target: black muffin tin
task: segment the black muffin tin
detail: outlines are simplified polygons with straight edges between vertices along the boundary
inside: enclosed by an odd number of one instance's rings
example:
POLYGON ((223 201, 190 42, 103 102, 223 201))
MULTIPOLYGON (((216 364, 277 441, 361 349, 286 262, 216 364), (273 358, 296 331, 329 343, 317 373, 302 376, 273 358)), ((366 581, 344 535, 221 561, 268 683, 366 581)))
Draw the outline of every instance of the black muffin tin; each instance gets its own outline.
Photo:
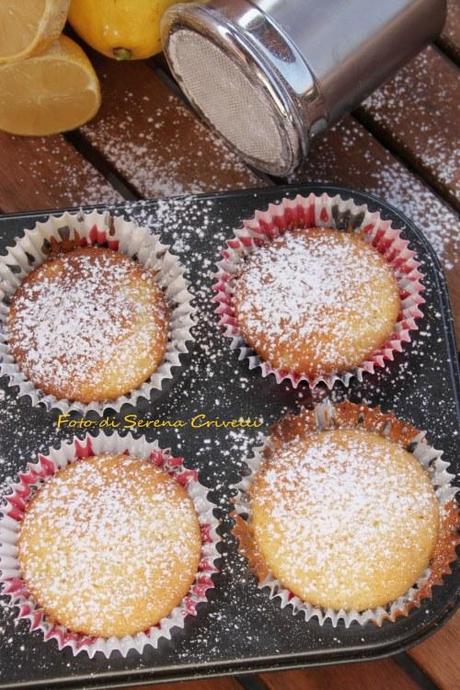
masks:
MULTIPOLYGON (((69 649, 59 651, 55 642, 44 642, 40 632, 30 632, 25 621, 17 622, 8 607, 0 606, 0 688, 27 687, 97 688, 118 687, 169 680, 370 659, 400 652, 434 631, 456 608, 459 589, 459 563, 420 608, 395 623, 333 628, 329 622, 321 626, 314 620, 306 623, 301 615, 294 616, 290 607, 281 610, 278 600, 270 601, 266 591, 259 590, 230 533, 229 505, 230 485, 240 479, 246 455, 259 440, 257 430, 240 431, 183 429, 179 432, 169 429, 136 431, 185 457, 187 465, 199 468, 202 482, 210 487, 223 521, 222 573, 218 575, 208 605, 201 606, 197 619, 188 619, 184 630, 175 631, 171 641, 162 640, 157 651, 149 648, 141 656, 133 652, 123 659, 117 652, 108 660, 99 654, 92 660, 84 653, 74 657, 69 649)), ((202 412, 209 418, 263 417, 263 433, 284 411, 312 401, 307 385, 295 390, 288 383, 276 385, 273 375, 263 380, 258 369, 250 372, 246 361, 239 361, 220 331, 212 302, 212 273, 224 242, 245 218, 288 195, 329 192, 365 204, 393 221, 418 255, 424 275, 426 305, 412 344, 375 376, 365 375, 363 383, 354 381, 347 392, 339 383, 332 396, 381 406, 427 431, 430 443, 443 451, 458 479, 460 473, 459 386, 457 354, 446 287, 437 258, 421 232, 398 211, 370 195, 333 187, 297 186, 124 204, 110 208, 113 212, 150 225, 173 250, 187 268, 198 311, 195 345, 172 382, 165 386, 162 394, 138 409, 128 408, 121 413, 134 413, 145 419, 188 419, 202 412)), ((56 414, 32 406, 2 379, 5 396, 0 402, 0 482, 7 480, 40 451, 83 432, 67 430, 56 432, 56 414)), ((0 218, 0 253, 37 220, 43 220, 50 212, 4 216, 0 218)))

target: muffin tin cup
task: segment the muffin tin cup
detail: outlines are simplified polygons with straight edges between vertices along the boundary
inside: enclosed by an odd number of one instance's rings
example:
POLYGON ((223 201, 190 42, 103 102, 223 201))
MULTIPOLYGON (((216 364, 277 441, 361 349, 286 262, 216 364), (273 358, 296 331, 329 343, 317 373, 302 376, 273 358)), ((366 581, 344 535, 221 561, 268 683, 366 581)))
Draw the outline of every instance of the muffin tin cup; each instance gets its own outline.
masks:
MULTIPOLYGON (((341 428, 364 428, 375 431, 391 438, 392 431, 395 427, 394 437, 404 435, 410 450, 430 475, 441 509, 442 534, 430 566, 408 592, 386 606, 363 611, 323 608, 306 603, 285 587, 269 572, 263 580, 259 580, 259 589, 268 590, 269 598, 278 600, 281 608, 291 607, 293 615, 301 613, 307 621, 315 617, 321 626, 328 621, 336 628, 340 621, 348 628, 353 622, 364 626, 368 621, 380 626, 386 621, 394 622, 399 617, 408 615, 413 608, 421 605, 422 600, 431 597, 433 586, 442 584, 443 578, 451 572, 450 566, 456 559, 456 547, 460 544, 458 507, 455 500, 456 490, 453 484, 456 476, 448 471, 449 463, 442 460, 442 452, 431 447, 425 440, 426 433, 399 422, 393 414, 381 412, 379 408, 370 408, 349 403, 333 404, 327 400, 315 406, 309 427, 313 431, 341 428)), ((236 485, 237 494, 234 500, 234 514, 245 520, 250 520, 251 514, 249 491, 253 476, 260 466, 264 458, 264 451, 270 448, 270 436, 255 450, 253 456, 246 460, 250 473, 236 485)), ((235 527, 235 533, 238 539, 238 532, 235 527)))
POLYGON ((159 239, 148 228, 139 226, 120 217, 94 210, 90 213, 64 213, 59 216, 51 216, 44 222, 37 222, 33 229, 25 230, 24 236, 13 246, 8 248, 6 256, 0 257, 0 376, 7 375, 10 386, 19 388, 19 396, 29 396, 33 405, 44 405, 48 410, 55 409, 65 413, 75 409, 83 413, 94 411, 101 415, 108 409, 119 412, 124 404, 137 405, 140 399, 150 400, 152 391, 161 391, 165 379, 173 379, 173 368, 181 366, 181 356, 188 352, 188 345, 193 341, 192 332, 194 308, 191 303, 193 298, 184 275, 184 270, 179 261, 159 239), (111 401, 95 402, 88 404, 47 395, 25 377, 10 354, 5 333, 5 326, 11 297, 26 275, 45 261, 52 250, 61 245, 64 250, 80 246, 102 245, 136 259, 142 265, 156 272, 156 278, 165 295, 171 310, 170 332, 164 359, 152 376, 138 388, 128 394, 111 401))
POLYGON ((249 369, 260 368, 263 377, 273 374, 278 384, 289 380, 295 389, 304 380, 313 388, 323 382, 330 390, 338 380, 346 387, 354 376, 361 382, 365 371, 373 375, 377 367, 385 367, 385 361, 393 360, 396 352, 401 352, 405 343, 411 342, 410 331, 418 329, 416 322, 423 315, 419 307, 424 304, 422 278, 415 252, 410 249, 407 242, 389 220, 384 220, 378 212, 370 212, 367 205, 357 205, 352 199, 344 200, 339 194, 332 196, 326 193, 319 195, 312 193, 305 197, 299 195, 293 199, 284 199, 278 204, 269 204, 267 211, 256 211, 254 217, 243 221, 243 227, 234 231, 234 237, 227 242, 227 246, 221 253, 223 258, 218 264, 218 271, 213 289, 217 293, 213 300, 217 304, 216 311, 226 336, 231 339, 231 349, 239 351, 239 360, 248 359, 249 369), (306 228, 313 227, 335 228, 342 231, 360 231, 366 241, 377 249, 393 269, 399 288, 402 307, 394 331, 385 343, 371 354, 360 366, 347 371, 313 377, 306 374, 273 368, 268 361, 264 361, 245 341, 239 329, 233 302, 234 281, 244 265, 244 261, 261 246, 284 234, 288 229, 296 227, 306 228))
POLYGON ((132 650, 142 653, 146 646, 157 648, 161 638, 171 639, 173 628, 183 628, 187 618, 196 616, 199 605, 207 601, 207 592, 214 588, 213 575, 218 572, 217 562, 220 557, 217 548, 220 538, 217 532, 218 522, 213 513, 215 506, 208 500, 208 490, 199 482, 197 470, 185 468, 182 458, 172 456, 169 450, 161 450, 156 443, 149 443, 142 439, 135 439, 130 435, 123 437, 117 434, 109 435, 100 434, 96 436, 87 435, 83 440, 76 439, 62 444, 58 450, 52 449, 45 455, 40 454, 36 463, 29 463, 26 470, 18 475, 18 480, 10 485, 10 493, 4 497, 0 520, 0 585, 11 606, 17 607, 18 613, 17 618, 28 621, 31 631, 40 630, 45 640, 56 640, 59 649, 70 648, 74 655, 85 651, 91 659, 98 651, 108 658, 116 650, 124 657, 132 650), (17 541, 21 522, 28 503, 36 489, 59 470, 74 461, 97 454, 129 452, 138 457, 148 459, 162 469, 184 486, 193 502, 200 523, 202 542, 200 564, 195 580, 188 593, 171 613, 150 629, 132 636, 104 638, 97 638, 71 632, 66 628, 48 621, 46 615, 31 598, 21 577, 18 559, 17 541))

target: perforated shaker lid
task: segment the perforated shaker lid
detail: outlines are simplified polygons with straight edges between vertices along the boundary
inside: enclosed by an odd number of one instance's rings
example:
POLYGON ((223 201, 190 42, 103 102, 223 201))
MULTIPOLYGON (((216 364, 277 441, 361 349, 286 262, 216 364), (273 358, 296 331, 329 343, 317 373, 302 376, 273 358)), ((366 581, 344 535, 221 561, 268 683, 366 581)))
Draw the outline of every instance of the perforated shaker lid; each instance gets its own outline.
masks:
MULTIPOLYGON (((257 35, 252 33, 205 6, 197 5, 177 5, 167 11, 163 19, 162 33, 165 53, 171 70, 190 102, 213 129, 217 130, 240 155, 256 168, 280 176, 288 175, 298 164, 305 153, 306 144, 301 125, 296 120, 295 105, 281 76, 270 59, 270 50, 265 52, 257 35)), ((279 42, 278 36, 272 38, 279 42)))

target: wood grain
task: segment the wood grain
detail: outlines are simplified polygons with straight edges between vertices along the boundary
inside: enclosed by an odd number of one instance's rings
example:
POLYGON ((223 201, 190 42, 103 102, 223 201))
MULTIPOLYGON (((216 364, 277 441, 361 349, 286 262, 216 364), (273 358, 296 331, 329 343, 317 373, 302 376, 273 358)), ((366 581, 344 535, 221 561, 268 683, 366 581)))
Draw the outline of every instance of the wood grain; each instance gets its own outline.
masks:
POLYGON ((398 72, 396 76, 373 94, 358 112, 363 116, 365 124, 393 149, 397 149, 407 162, 456 208, 460 211, 460 70, 434 47, 428 47, 398 72))
POLYGON ((443 264, 447 277, 455 320, 458 339, 460 343, 460 237, 458 216, 448 205, 435 195, 423 181, 411 172, 391 154, 361 125, 350 116, 337 126, 313 146, 308 159, 302 170, 292 179, 298 182, 302 181, 338 184, 373 193, 398 208, 417 224, 431 242, 443 264))
POLYGON ((351 664, 346 666, 335 666, 266 674, 261 674, 261 678, 269 690, 391 690, 419 690, 419 686, 410 678, 405 673, 396 663, 390 660, 383 660, 365 663, 351 664))
POLYGON ((105 202, 120 201, 121 197, 91 165, 60 135, 46 138, 26 138, 16 137, 0 132, 0 208, 3 213, 39 209, 43 209, 94 203, 100 201, 105 202))
POLYGON ((459 661, 460 651, 460 612, 458 612, 448 623, 427 640, 410 651, 410 656, 438 686, 442 690, 460 690, 460 665, 459 661))
POLYGON ((149 197, 223 190, 261 186, 261 180, 254 174, 209 131, 158 76, 150 65, 142 62, 118 63, 93 54, 92 59, 102 82, 103 105, 97 118, 83 128, 82 132, 90 142, 142 196, 149 197))

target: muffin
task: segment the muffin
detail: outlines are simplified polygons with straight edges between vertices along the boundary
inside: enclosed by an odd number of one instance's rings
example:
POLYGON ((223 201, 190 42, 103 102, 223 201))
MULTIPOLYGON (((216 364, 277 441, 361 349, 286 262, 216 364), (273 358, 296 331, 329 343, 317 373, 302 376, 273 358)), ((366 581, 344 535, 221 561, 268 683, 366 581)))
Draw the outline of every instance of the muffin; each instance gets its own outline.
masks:
POLYGON ((439 507, 430 478, 420 464, 408 451, 378 434, 355 429, 339 429, 306 434, 281 447, 255 477, 250 494, 253 533, 257 549, 269 569, 282 584, 303 601, 325 608, 360 611, 385 605, 403 595, 418 579, 429 565, 438 535, 439 507))
POLYGON ((286 414, 272 426, 262 449, 247 461, 249 470, 238 486, 239 491, 235 500, 234 529, 241 553, 245 555, 261 586, 269 589, 271 598, 280 597, 282 602, 305 614, 306 620, 316 616, 321 624, 327 618, 336 626, 340 619, 348 626, 353 620, 363 624, 371 620, 378 624, 406 614, 431 594, 433 585, 441 584, 456 556, 460 515, 452 482, 454 478, 441 459, 442 453, 428 445, 423 434, 410 424, 397 419, 393 413, 348 402, 333 405, 327 401, 311 408, 305 408, 298 414, 286 414))
POLYGON ((199 567, 201 547, 200 525, 191 499, 183 486, 151 462, 124 454, 104 454, 82 459, 62 469, 40 488, 26 509, 20 528, 18 543, 18 557, 22 579, 33 600, 42 608, 50 622, 63 625, 71 632, 100 637, 122 637, 144 631, 155 625, 178 605, 191 587, 199 567))
POLYGON ((328 228, 293 229, 258 248, 248 256, 234 282, 233 301, 236 323, 245 342, 266 362, 275 369, 292 372, 312 378, 343 372, 358 366, 386 343, 394 331, 401 307, 399 288, 393 270, 384 257, 357 232, 350 233, 328 228))
POLYGON ((154 373, 163 360, 167 344, 170 317, 168 305, 153 271, 147 269, 129 257, 106 248, 85 247, 52 257, 28 274, 12 296, 5 329, 9 350, 22 373, 38 389, 59 399, 68 399, 84 403, 113 400, 136 389, 154 373))

